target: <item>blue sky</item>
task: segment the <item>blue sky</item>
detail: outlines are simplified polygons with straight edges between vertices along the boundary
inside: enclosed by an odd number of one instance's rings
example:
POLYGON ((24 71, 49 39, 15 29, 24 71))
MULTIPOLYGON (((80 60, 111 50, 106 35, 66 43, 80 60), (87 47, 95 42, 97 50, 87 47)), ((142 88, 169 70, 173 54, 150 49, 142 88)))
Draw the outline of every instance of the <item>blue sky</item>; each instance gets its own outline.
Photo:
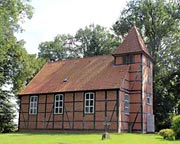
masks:
POLYGON ((24 39, 26 42, 25 47, 29 53, 33 54, 38 52, 38 46, 41 42, 53 40, 54 37, 58 34, 74 34, 79 28, 83 28, 88 25, 93 23, 95 24, 99 24, 106 27, 111 27, 114 22, 119 18, 120 12, 125 6, 127 0, 31 0, 31 4, 34 8, 34 14, 32 20, 28 20, 21 26, 26 30, 22 33, 16 35, 18 39, 24 39))

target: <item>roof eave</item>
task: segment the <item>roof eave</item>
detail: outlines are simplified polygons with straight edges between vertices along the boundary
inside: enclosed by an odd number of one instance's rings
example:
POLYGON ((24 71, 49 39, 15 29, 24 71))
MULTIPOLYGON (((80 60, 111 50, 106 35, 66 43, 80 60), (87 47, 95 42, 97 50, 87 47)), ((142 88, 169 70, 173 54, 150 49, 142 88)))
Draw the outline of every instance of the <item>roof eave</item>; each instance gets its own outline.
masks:
POLYGON ((154 60, 150 55, 143 51, 139 51, 135 52, 130 52, 118 54, 112 54, 112 56, 121 56, 131 54, 143 54, 147 56, 153 63, 154 61, 154 60))
POLYGON ((49 92, 35 93, 27 93, 23 94, 22 92, 22 94, 18 94, 19 98, 20 96, 33 95, 39 95, 52 94, 64 93, 68 93, 79 92, 83 92, 96 91, 110 90, 120 90, 120 88, 109 88, 105 89, 99 89, 85 90, 79 90, 69 91, 55 92, 49 92))

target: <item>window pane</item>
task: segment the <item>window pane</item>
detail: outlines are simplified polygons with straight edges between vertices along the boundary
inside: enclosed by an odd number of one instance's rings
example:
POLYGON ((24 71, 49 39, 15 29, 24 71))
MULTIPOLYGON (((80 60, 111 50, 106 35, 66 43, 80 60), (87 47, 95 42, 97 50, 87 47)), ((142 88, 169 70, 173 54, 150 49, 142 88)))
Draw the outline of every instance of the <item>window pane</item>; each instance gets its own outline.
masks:
POLYGON ((37 109, 34 109, 34 114, 37 114, 37 109))
POLYGON ((148 105, 150 102, 150 98, 148 96, 147 101, 148 105))
POLYGON ((127 108, 125 108, 124 111, 127 115, 129 113, 129 109, 127 108))
POLYGON ((93 107, 90 107, 90 112, 93 113, 93 107))
POLYGON ((90 106, 93 106, 93 100, 90 101, 90 106))
POLYGON ((58 107, 58 102, 56 102, 55 105, 55 107, 58 107))
POLYGON ((62 107, 63 106, 63 102, 61 100, 59 103, 59 107, 62 107))
POLYGON ((63 109, 61 108, 59 108, 59 113, 62 113, 63 111, 63 109))
POLYGON ((89 94, 86 94, 86 99, 89 99, 89 94))
POLYGON ((58 101, 59 100, 59 96, 57 95, 56 94, 55 100, 58 101))
POLYGON ((123 56, 122 58, 123 64, 126 64, 126 56, 123 56))
POLYGON ((89 106, 89 102, 90 101, 86 100, 85 105, 88 106, 89 106))
POLYGON ((129 105, 126 101, 125 103, 125 107, 126 109, 129 105))
POLYGON ((129 101, 129 95, 127 94, 125 94, 125 101, 129 101))
POLYGON ((146 62, 148 67, 150 67, 150 60, 147 58, 146 62))
POLYGON ((32 102, 36 101, 34 100, 34 96, 32 96, 32 102))
POLYGON ((61 94, 60 96, 60 100, 62 101, 63 100, 63 96, 61 94))
POLYGON ((151 104, 151 95, 149 94, 147 94, 146 102, 147 104, 151 104))
POLYGON ((130 63, 133 63, 131 64, 135 63, 135 57, 136 56, 132 55, 130 57, 130 63))
POLYGON ((90 99, 94 99, 94 95, 92 94, 91 93, 90 99))
POLYGON ((85 107, 85 112, 88 113, 89 111, 89 107, 85 107))

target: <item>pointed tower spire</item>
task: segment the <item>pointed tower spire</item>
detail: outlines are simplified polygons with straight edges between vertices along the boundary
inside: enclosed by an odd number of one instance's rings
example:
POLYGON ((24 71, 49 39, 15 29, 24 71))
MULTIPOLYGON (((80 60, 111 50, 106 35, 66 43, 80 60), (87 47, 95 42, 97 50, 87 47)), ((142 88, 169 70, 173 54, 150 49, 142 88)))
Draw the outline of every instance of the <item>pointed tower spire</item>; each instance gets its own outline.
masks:
POLYGON ((137 29, 135 25, 134 25, 128 33, 121 44, 120 45, 113 53, 112 55, 116 56, 118 55, 132 53, 144 53, 150 57, 151 57, 146 46, 137 29))

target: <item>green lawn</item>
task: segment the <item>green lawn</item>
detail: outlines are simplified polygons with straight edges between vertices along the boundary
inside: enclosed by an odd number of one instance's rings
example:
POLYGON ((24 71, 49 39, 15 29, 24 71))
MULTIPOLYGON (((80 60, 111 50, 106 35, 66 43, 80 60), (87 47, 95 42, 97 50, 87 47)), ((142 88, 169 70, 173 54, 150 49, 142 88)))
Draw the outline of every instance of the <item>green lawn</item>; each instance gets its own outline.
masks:
POLYGON ((163 140, 160 136, 152 134, 110 134, 110 139, 108 140, 101 140, 101 134, 59 134, 41 133, 14 133, 10 134, 0 134, 0 144, 180 144, 180 141, 171 141, 163 140))

